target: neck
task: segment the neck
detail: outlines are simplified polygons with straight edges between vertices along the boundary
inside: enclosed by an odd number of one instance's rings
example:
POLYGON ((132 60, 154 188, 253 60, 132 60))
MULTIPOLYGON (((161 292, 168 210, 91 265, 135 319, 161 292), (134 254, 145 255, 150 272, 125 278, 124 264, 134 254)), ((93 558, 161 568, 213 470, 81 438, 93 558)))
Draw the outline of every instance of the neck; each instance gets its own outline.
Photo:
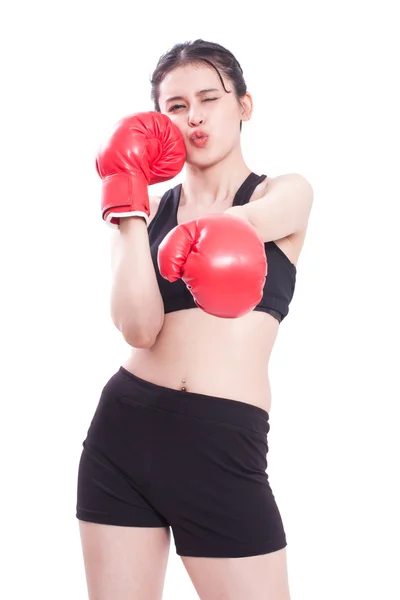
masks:
POLYGON ((195 204, 199 206, 207 207, 217 204, 227 204, 231 203, 239 187, 252 171, 245 164, 240 150, 235 154, 229 155, 223 160, 213 165, 203 168, 197 165, 186 164, 186 177, 182 187, 181 204, 195 204))

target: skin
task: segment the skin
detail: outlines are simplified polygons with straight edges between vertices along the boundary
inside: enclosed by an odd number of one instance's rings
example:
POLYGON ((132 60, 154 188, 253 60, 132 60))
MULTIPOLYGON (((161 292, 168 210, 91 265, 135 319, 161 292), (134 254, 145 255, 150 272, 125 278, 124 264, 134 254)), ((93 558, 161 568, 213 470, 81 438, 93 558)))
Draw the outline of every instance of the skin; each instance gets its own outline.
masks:
MULTIPOLYGON (((236 191, 251 171, 242 155, 239 123, 251 119, 253 103, 250 93, 238 100, 230 81, 224 77, 225 86, 231 93, 225 92, 215 71, 206 65, 191 65, 176 69, 167 75, 161 84, 159 100, 161 111, 169 116, 183 134, 187 151, 186 178, 183 184, 178 214, 178 224, 208 213, 231 211, 249 221, 258 229, 264 240, 274 239, 291 262, 296 264, 304 241, 310 202, 303 200, 309 192, 300 191, 299 178, 284 176, 266 179, 254 191, 250 204, 255 210, 231 208, 236 191), (190 134, 198 128, 210 135, 205 148, 195 148, 189 139, 190 134), (200 90, 216 89, 199 95, 200 90), (167 100, 178 95, 180 100, 167 100)), ((269 361, 279 328, 279 322, 269 314, 255 311, 236 319, 218 319, 195 308, 171 313, 162 317, 155 337, 147 347, 133 348, 123 366, 139 377, 157 384, 179 390, 184 386, 188 391, 217 396, 256 405, 270 412, 271 394, 268 372, 269 361)), ((80 526, 90 600, 161 600, 170 544, 169 528, 116 527, 80 522, 80 526)), ((290 600, 287 569, 286 549, 254 557, 215 559, 211 558, 181 557, 200 599, 207 600, 290 600)), ((130 227, 143 227, 143 221, 138 226, 134 218, 121 220, 120 230, 130 227)), ((151 197, 151 219, 156 215, 160 197, 151 197)))
MULTIPOLYGON (((257 405, 269 412, 271 401, 268 367, 271 353, 279 328, 279 322, 269 314, 255 311, 237 319, 218 319, 196 308, 166 314, 155 342, 150 348, 134 349, 123 366, 142 378, 167 387, 179 389, 184 385, 190 391, 228 398, 257 405)), ((237 189, 251 171, 243 159, 239 123, 251 119, 253 104, 250 93, 239 99, 235 95, 233 85, 226 79, 225 86, 230 93, 225 92, 216 73, 212 68, 197 65, 178 68, 167 75, 160 86, 159 108, 180 128, 185 141, 187 153, 186 174, 178 211, 178 224, 208 213, 224 212, 230 209, 237 189), (197 128, 209 134, 209 140, 205 148, 195 148, 188 138, 197 128), (218 90, 199 95, 199 91, 207 89, 218 90), (169 98, 177 96, 181 97, 170 102, 169 98)), ((292 263, 296 264, 304 239, 304 229, 276 241, 292 263)), ((267 177, 255 190, 250 202, 263 198, 272 179, 267 177)), ((160 198, 152 197, 150 219, 154 218, 160 198)))

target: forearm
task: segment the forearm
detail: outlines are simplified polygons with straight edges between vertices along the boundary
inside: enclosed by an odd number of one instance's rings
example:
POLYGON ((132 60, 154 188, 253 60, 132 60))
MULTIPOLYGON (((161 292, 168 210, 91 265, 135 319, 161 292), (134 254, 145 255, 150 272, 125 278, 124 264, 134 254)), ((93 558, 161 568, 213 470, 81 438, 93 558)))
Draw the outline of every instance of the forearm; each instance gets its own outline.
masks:
POLYGON ((151 257, 146 224, 143 219, 133 217, 121 219, 118 246, 118 250, 114 259, 113 270, 113 282, 111 296, 111 314, 114 323, 129 344, 135 347, 147 347, 152 345, 162 326, 164 317, 164 309, 151 257))

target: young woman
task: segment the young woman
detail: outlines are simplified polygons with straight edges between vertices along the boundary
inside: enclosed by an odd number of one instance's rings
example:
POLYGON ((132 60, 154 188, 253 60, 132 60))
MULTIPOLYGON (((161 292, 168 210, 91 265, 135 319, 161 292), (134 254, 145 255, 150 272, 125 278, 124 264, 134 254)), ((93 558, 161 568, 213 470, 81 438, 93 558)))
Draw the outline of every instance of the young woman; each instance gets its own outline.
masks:
POLYGON ((242 156, 240 134, 243 122, 251 118, 252 104, 239 63, 229 51, 217 44, 198 40, 176 45, 160 59, 151 81, 155 112, 135 114, 121 120, 98 153, 97 169, 103 181, 102 205, 103 219, 116 229, 112 233, 113 281, 111 303, 112 320, 132 349, 125 363, 106 383, 85 440, 79 468, 77 509, 90 599, 103 600, 160 600, 162 595, 172 530, 176 548, 201 600, 289 600, 285 530, 266 474, 271 394, 267 368, 281 320, 286 317, 294 292, 297 262, 304 240, 313 199, 312 187, 302 175, 292 173, 271 178, 253 173, 242 156), (147 185, 175 177, 186 163, 186 179, 160 197, 148 197, 147 185))

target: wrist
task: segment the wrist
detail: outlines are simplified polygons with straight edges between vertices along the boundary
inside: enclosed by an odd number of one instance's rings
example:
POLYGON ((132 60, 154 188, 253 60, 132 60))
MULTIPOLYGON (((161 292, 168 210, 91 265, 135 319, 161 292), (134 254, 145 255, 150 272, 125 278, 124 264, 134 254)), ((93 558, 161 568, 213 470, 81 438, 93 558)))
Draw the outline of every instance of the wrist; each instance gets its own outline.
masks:
POLYGON ((130 231, 137 231, 141 229, 147 229, 147 222, 143 216, 135 215, 124 217, 119 217, 119 229, 122 234, 129 234, 130 231))

